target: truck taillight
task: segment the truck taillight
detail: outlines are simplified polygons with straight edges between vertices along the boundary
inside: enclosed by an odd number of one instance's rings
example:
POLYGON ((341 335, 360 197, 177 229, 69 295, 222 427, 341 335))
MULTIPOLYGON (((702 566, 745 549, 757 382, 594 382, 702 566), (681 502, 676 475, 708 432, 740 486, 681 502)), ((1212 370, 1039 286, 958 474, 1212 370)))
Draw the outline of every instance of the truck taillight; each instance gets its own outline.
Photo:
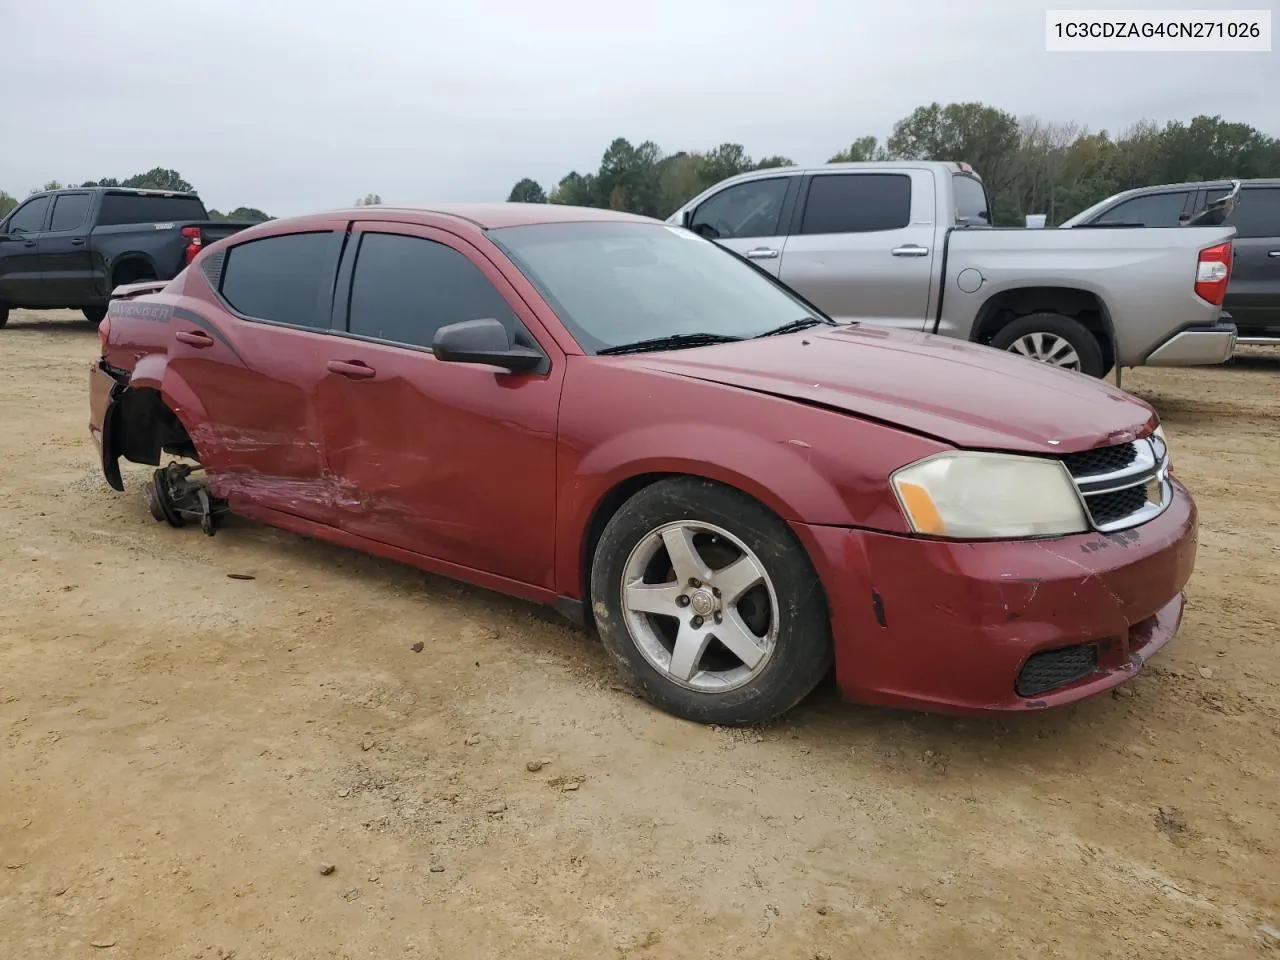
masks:
POLYGON ((110 326, 111 318, 109 314, 98 324, 98 336, 100 343, 101 349, 105 352, 106 347, 110 336, 110 326))
POLYGON ((185 251, 185 263, 190 264, 194 258, 200 251, 202 244, 201 232, 199 227, 189 226, 181 229, 181 235, 189 241, 185 251))
POLYGON ((1231 271, 1233 245, 1229 242, 1202 249, 1199 254, 1194 289, 1196 294, 1204 300, 1216 306, 1222 306, 1231 271))

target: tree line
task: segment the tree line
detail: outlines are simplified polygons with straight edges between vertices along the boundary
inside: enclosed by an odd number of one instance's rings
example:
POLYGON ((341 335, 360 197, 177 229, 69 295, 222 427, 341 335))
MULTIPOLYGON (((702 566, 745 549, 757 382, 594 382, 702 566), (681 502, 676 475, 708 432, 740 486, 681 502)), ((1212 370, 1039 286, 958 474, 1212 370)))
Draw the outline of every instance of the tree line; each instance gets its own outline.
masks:
MULTIPOLYGON (((98 180, 91 180, 78 184, 63 184, 55 180, 47 182, 41 187, 30 190, 28 195, 43 191, 77 187, 116 187, 160 190, 176 192, 195 192, 195 188, 174 169, 156 167, 146 172, 122 179, 108 177, 98 180)), ((258 208, 242 206, 225 213, 214 209, 207 210, 211 220, 233 220, 262 222, 273 218, 258 208)), ((0 218, 5 216, 18 205, 18 199, 4 191, 0 190, 0 218)))
MULTIPOLYGON (((1225 121, 1221 116, 1197 116, 1188 121, 1138 122, 1114 136, 1104 129, 1095 133, 1076 123, 1052 123, 1034 116, 1019 117, 981 102, 923 105, 896 123, 884 143, 871 136, 860 137, 830 157, 829 162, 884 160, 944 160, 968 162, 983 178, 991 197, 996 224, 1021 225, 1026 214, 1044 214, 1052 225, 1115 193, 1130 188, 1197 180, 1280 176, 1280 140, 1245 123, 1225 121)), ((741 144, 725 143, 709 150, 665 154, 655 142, 645 141, 636 146, 623 137, 610 143, 596 172, 570 171, 548 192, 531 177, 516 182, 507 199, 512 202, 546 202, 601 207, 665 218, 701 191, 727 177, 755 169, 791 165, 790 159, 776 155, 754 161, 741 144)))

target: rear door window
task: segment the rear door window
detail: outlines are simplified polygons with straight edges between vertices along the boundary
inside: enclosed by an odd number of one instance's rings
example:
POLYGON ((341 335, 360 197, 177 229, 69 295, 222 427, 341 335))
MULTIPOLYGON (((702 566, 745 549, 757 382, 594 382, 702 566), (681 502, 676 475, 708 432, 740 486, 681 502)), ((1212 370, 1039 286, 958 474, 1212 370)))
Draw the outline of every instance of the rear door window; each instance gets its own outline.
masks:
POLYGON ((909 175, 892 173, 856 173, 852 174, 827 174, 814 176, 811 182, 800 231, 807 235, 875 232, 902 229, 910 223, 911 180, 909 175))
MULTIPOLYGON (((1280 187, 1242 189, 1235 211, 1225 223, 1236 227, 1238 237, 1243 239, 1280 237, 1280 187)), ((1225 195, 1228 190, 1215 188, 1206 192, 1206 204, 1225 195)))
POLYGON ((1140 224, 1146 227, 1175 227, 1180 225, 1180 219, 1190 199, 1190 191, 1176 191, 1136 197, 1122 202, 1098 217, 1094 222, 1101 224, 1140 224))
POLYGON ((333 286, 341 242, 340 234, 327 231, 288 234, 249 241, 231 247, 227 252, 220 285, 220 295, 232 309, 247 318, 311 329, 329 329, 333 286))
POLYGON ((76 194, 64 194, 56 197, 49 229, 51 232, 76 230, 84 224, 89 209, 90 195, 83 193, 76 194))
POLYGON ((442 243, 420 237, 366 231, 362 236, 353 274, 348 317, 348 332, 354 335, 413 347, 430 348, 436 332, 444 325, 476 319, 498 319, 515 340, 523 328, 505 298, 464 254, 442 243))
POLYGON ((19 207, 9 220, 8 229, 9 233, 29 233, 38 232, 43 228, 45 216, 49 205, 49 196, 42 196, 34 199, 19 207))
POLYGON ((97 223, 102 226, 181 221, 203 221, 208 219, 204 205, 198 197, 121 193, 105 193, 97 223))

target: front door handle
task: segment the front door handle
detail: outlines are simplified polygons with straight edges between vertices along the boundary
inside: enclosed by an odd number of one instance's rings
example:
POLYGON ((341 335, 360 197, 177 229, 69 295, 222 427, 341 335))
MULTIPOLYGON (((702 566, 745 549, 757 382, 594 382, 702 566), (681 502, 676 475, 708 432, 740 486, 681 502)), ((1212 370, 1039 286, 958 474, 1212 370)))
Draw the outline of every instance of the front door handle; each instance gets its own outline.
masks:
POLYGON ((37 245, 35 240, 24 240, 24 246, 29 248, 34 247, 37 245))
POLYGON ((922 257, 929 255, 929 248, 915 244, 905 244, 891 249, 891 254, 896 257, 922 257))
POLYGON ((746 258, 755 260, 768 259, 776 259, 779 255, 779 251, 771 248, 761 247, 748 250, 744 255, 746 258))
POLYGON ((1280 258, 1280 250, 1268 251, 1268 257, 1273 258, 1280 258))
POLYGON ((80 238, 75 238, 70 241, 71 245, 76 246, 82 246, 85 244, 85 240, 80 238))
POLYGON ((212 346, 215 342, 213 337, 206 333, 198 331, 179 331, 175 333, 175 339, 182 343, 189 345, 196 348, 206 348, 212 346))
POLYGON ((358 361, 349 361, 329 360, 326 366, 329 371, 346 377, 350 379, 366 379, 376 376, 376 370, 358 361))

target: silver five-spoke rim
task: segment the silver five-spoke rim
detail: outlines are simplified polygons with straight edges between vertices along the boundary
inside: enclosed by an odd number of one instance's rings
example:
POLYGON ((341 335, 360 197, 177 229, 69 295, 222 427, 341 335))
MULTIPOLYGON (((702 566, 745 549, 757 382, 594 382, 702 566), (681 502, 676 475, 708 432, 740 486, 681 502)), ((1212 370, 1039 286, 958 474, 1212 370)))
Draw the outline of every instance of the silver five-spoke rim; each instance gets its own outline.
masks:
POLYGON ((1024 335, 1011 344, 1010 351, 1035 360, 1067 369, 1080 370, 1080 359, 1078 353, 1067 340, 1053 334, 1036 332, 1024 335))
POLYGON ((747 684, 765 668, 775 650, 779 616, 776 590, 761 560, 739 539, 722 528, 706 523, 681 521, 660 526, 640 540, 627 559, 622 576, 621 595, 625 622, 636 646, 652 666, 676 684, 701 692, 722 693, 747 684))

